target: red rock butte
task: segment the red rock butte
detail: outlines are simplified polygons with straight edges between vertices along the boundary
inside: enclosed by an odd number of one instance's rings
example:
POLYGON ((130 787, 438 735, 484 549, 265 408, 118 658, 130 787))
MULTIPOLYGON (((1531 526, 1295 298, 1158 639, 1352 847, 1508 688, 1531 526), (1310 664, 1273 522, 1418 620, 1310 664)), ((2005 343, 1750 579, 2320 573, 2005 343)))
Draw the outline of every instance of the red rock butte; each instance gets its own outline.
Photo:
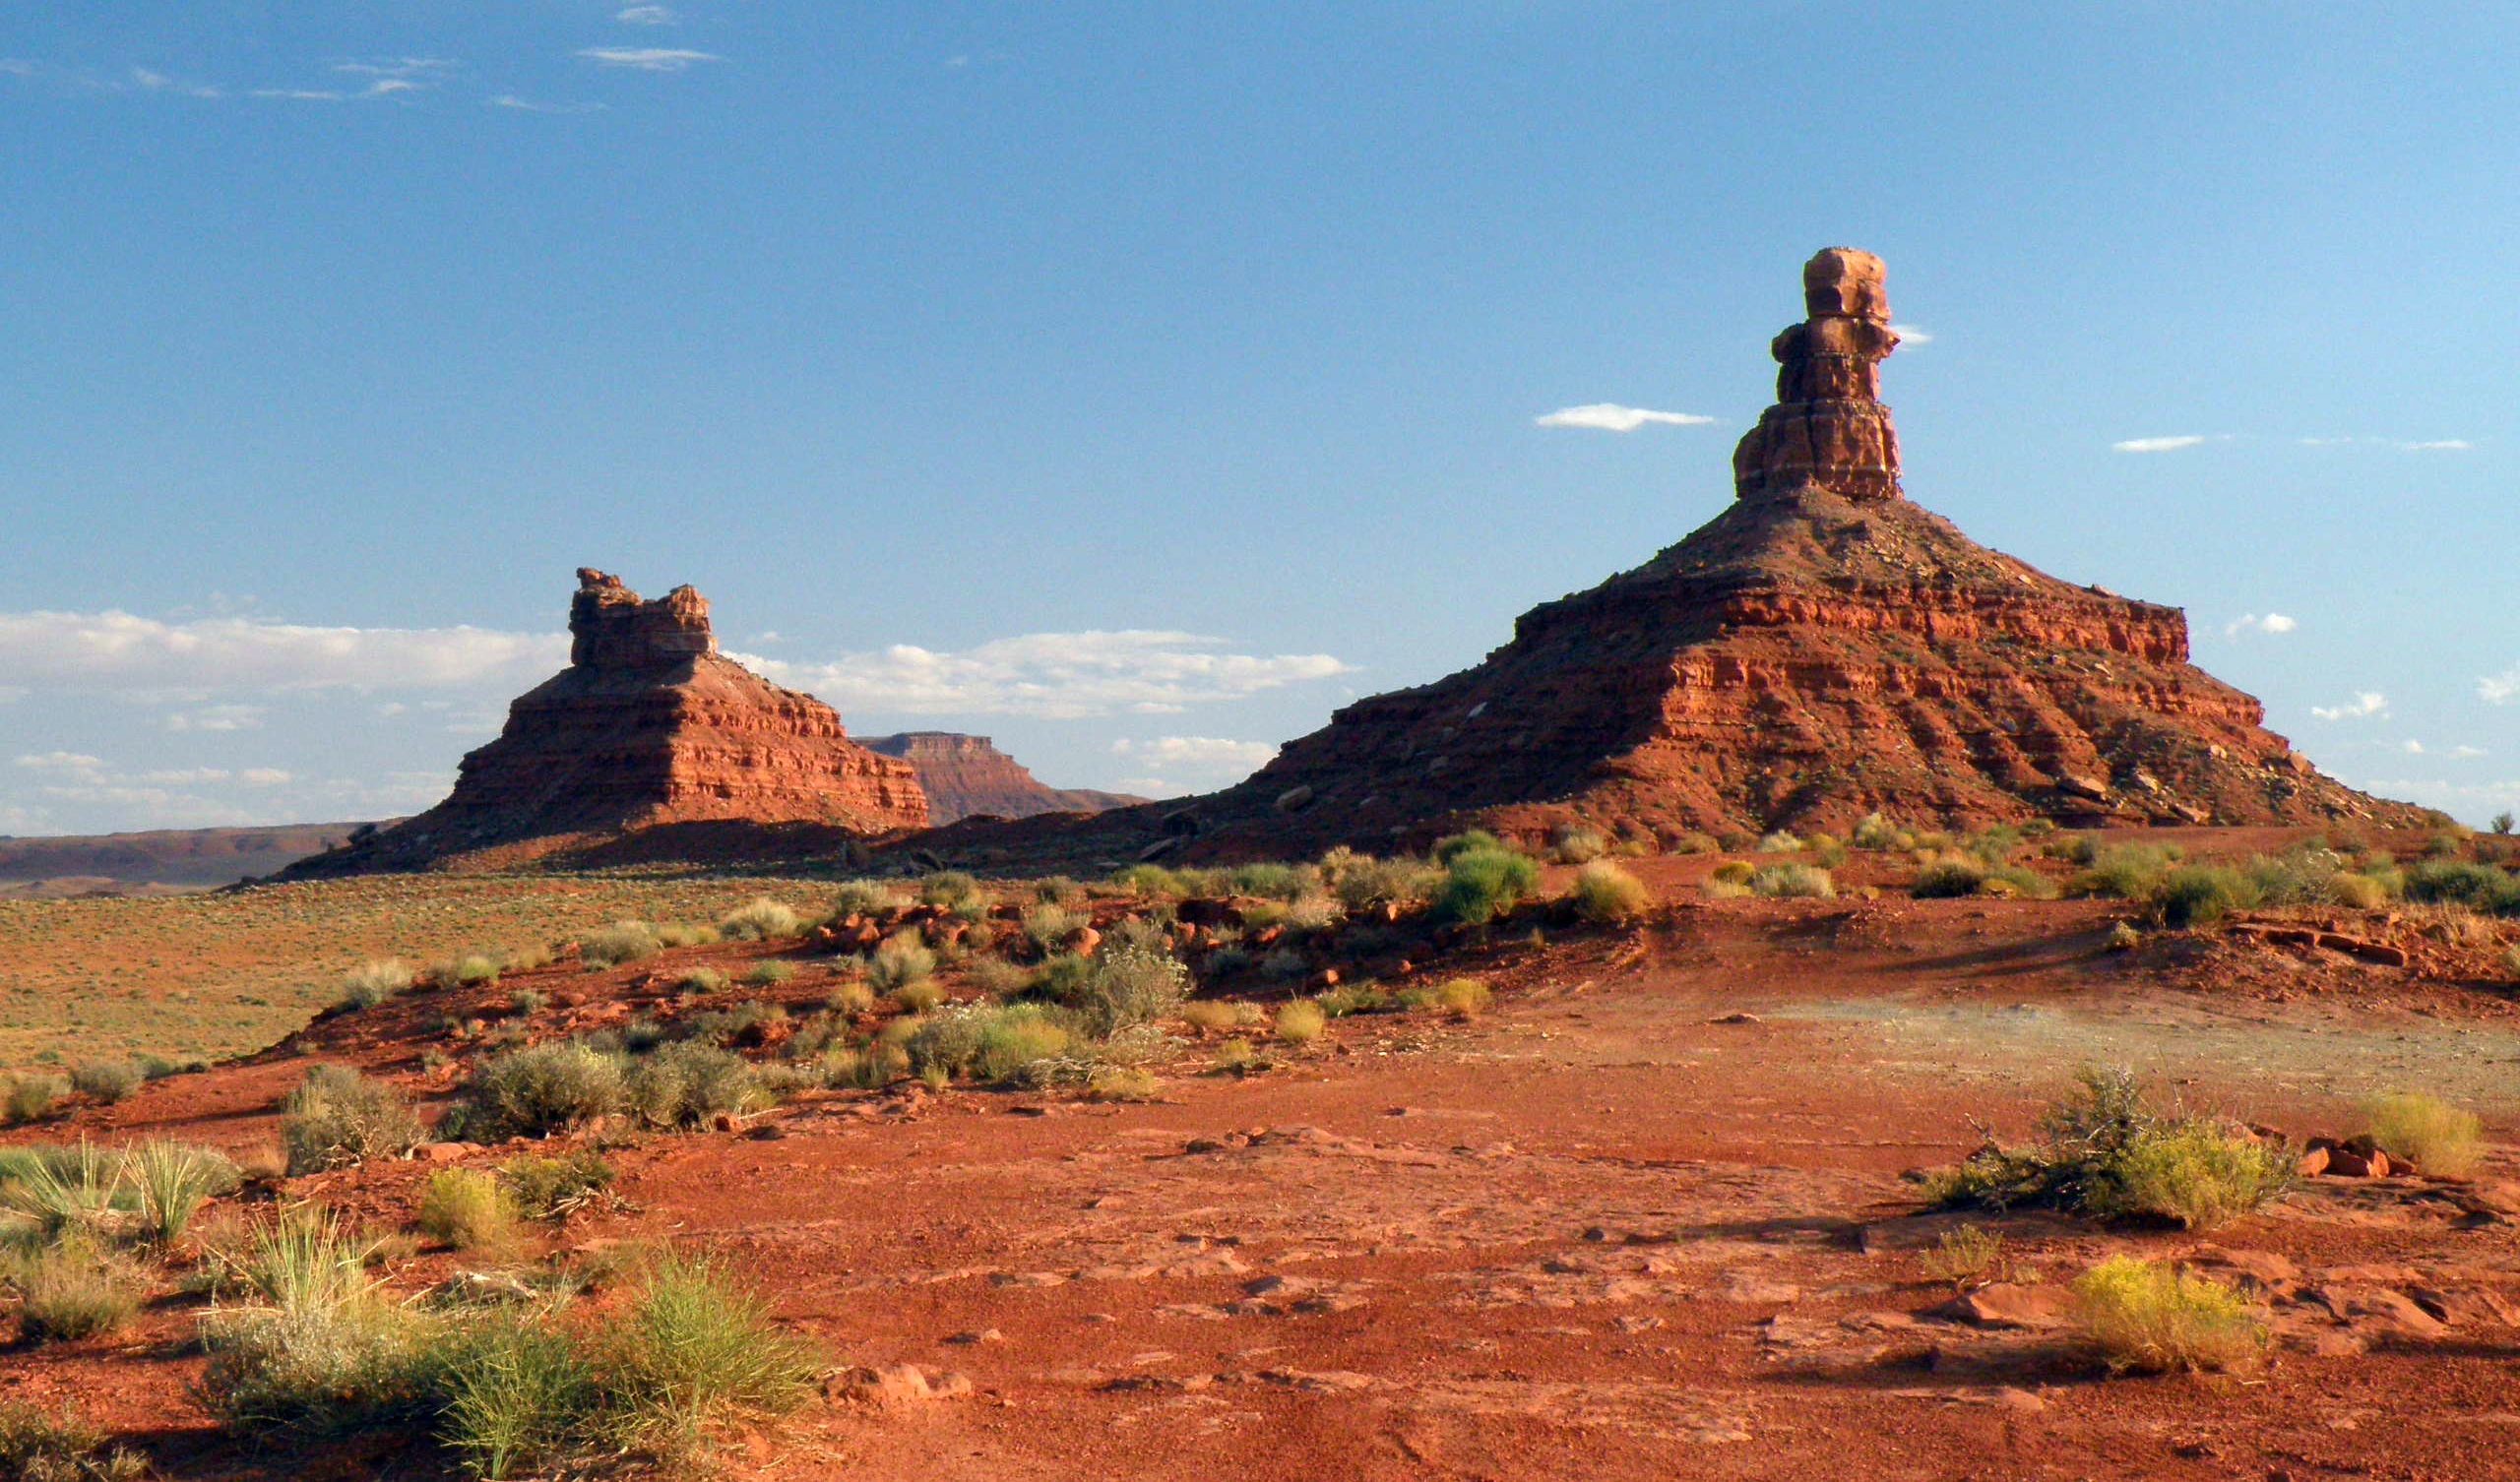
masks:
POLYGON ((995 747, 990 737, 939 731, 918 731, 857 738, 869 750, 910 761, 929 801, 931 822, 940 826, 978 816, 1018 818, 1057 812, 1095 813, 1144 803, 1145 798, 1091 789, 1054 789, 1042 783, 1017 760, 995 747))
POLYGON ((1536 837, 1564 823, 1662 834, 1846 827, 1874 810, 1905 821, 1967 824, 2046 818, 2071 825, 2320 825, 2337 821, 2415 822, 2419 810, 2367 797, 2326 777, 2268 730, 2257 701, 2191 666, 2183 612, 2064 582, 1980 545, 1904 495, 1892 410, 1879 400, 1881 362, 1897 347, 1880 258, 1830 247, 1804 267, 1805 319, 1775 338, 1778 395, 1734 452, 1735 500, 1717 518, 1640 567, 1522 615, 1511 641, 1473 669, 1351 705, 1236 788, 1170 808, 1168 842, 1144 810, 1100 822, 1139 824, 1142 850, 1222 856, 1414 842, 1470 823, 1536 837))
POLYGON ((657 826, 716 822, 827 825, 868 834, 925 827, 928 804, 910 762, 877 754, 851 741, 836 710, 809 695, 778 687, 718 652, 706 599, 687 585, 648 601, 605 573, 582 568, 570 611, 571 662, 567 669, 513 702, 501 736, 464 758, 451 795, 429 811, 291 867, 290 877, 452 867, 493 867, 657 826))

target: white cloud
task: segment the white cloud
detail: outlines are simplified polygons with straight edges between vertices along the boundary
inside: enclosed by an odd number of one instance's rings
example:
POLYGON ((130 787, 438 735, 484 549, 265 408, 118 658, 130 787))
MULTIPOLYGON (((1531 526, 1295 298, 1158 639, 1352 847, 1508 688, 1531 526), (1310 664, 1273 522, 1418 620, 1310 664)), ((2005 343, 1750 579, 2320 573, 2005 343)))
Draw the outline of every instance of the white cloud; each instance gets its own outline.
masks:
POLYGON ((2132 439, 2115 442, 2110 445, 2112 451, 2136 454, 2161 453, 2190 448, 2212 440, 2206 435, 2175 435, 2132 439))
POLYGON ((2481 677, 2478 682, 2478 693, 2481 698, 2491 704, 2503 704, 2520 697, 2520 664, 2499 674, 2481 677))
POLYGON ((1128 630, 1038 634, 993 641, 957 652, 938 652, 903 644, 823 663, 796 663, 740 653, 735 658, 777 682, 809 690, 844 710, 911 715, 999 713, 1070 718, 1125 712, 1164 713, 1191 705, 1239 700, 1264 691, 1353 671, 1351 666, 1329 654, 1251 655, 1215 651, 1225 641, 1187 633, 1128 630))
POLYGON ((340 102, 348 100, 349 94, 336 91, 296 89, 258 89, 251 92, 250 96, 265 99, 340 102))
POLYGON ((581 49, 576 55, 607 66, 657 72, 680 72, 695 63, 724 60, 714 54, 688 49, 598 46, 581 49))
POLYGON ((1191 736, 1167 736, 1144 740, 1120 739, 1111 744, 1112 753, 1158 769, 1230 774, 1239 777, 1259 769, 1275 757, 1280 749, 1277 743, 1191 736))
POLYGON ((558 103, 545 103, 534 101, 512 93, 503 93, 484 99, 484 106, 540 114, 580 114, 605 110, 608 105, 599 102, 558 103))
POLYGON ((677 23, 678 17, 669 7, 658 4, 643 4, 630 6, 616 13, 614 19, 617 23, 654 27, 670 26, 677 23))
POLYGON ((293 774, 285 770, 267 768, 249 768, 238 773, 238 780, 248 785, 259 786, 273 786, 285 784, 293 780, 293 774))
POLYGON ((0 58, 0 74, 22 77, 32 76, 37 69, 33 63, 21 59, 0 58))
POLYGON ((1535 425, 1545 427, 1565 427, 1604 430, 1623 433, 1633 431, 1649 423, 1676 425, 1707 425, 1717 420, 1710 416, 1656 410, 1611 403, 1592 403, 1566 407, 1535 418, 1535 425))
POLYGON ((165 729, 176 732, 197 731, 227 732, 260 726, 266 710, 265 707, 242 704, 220 704, 167 715, 162 722, 165 729))
POLYGON ((2227 636, 2235 636, 2243 632, 2260 632, 2272 635, 2294 632, 2299 626, 2297 620, 2284 614, 2270 612, 2263 615, 2245 614, 2225 627, 2227 636))
POLYGON ((2462 439, 2442 439, 2424 441, 2403 441, 2396 445, 2401 451, 2470 451, 2474 446, 2470 441, 2462 439))
POLYGON ((2397 744, 2397 749, 2411 755, 2420 755, 2425 754, 2426 749, 2420 741, 2415 739, 2407 739, 2397 744))
POLYGON ((130 72, 133 82, 144 91, 168 93, 192 97, 216 99, 224 95, 221 90, 213 86, 179 82, 163 74, 145 68, 133 67, 130 72))
POLYGON ((1890 326, 1891 331, 1900 337, 1902 343, 1910 345, 1920 345, 1933 341, 1936 337, 1920 327, 1895 323, 1890 326))
POLYGON ((103 767, 102 759, 91 755, 59 751, 43 754, 22 755, 14 759, 17 767, 33 770, 75 772, 94 772, 103 767))
POLYGON ((2487 749, 2465 744, 2451 747, 2447 755, 2455 759, 2468 760, 2489 755, 2487 749))
POLYGON ((2387 719, 2387 702, 2383 692, 2357 692, 2353 700, 2338 707, 2311 707, 2311 714, 2323 720, 2334 720, 2376 716, 2387 719))
POLYGON ((2371 436, 2330 436, 2326 437, 2303 437, 2297 440, 2300 445, 2311 447, 2383 446, 2406 452, 2440 451, 2469 451, 2475 446, 2471 441, 2464 439, 2406 440, 2371 436))
POLYGON ((96 613, 33 612, 0 613, 0 685, 88 692, 158 689, 182 692, 304 690, 339 686, 418 689, 515 683, 546 675, 566 661, 567 639, 557 634, 525 634, 464 627, 409 630, 299 626, 244 617, 216 617, 173 623, 112 610, 96 613))

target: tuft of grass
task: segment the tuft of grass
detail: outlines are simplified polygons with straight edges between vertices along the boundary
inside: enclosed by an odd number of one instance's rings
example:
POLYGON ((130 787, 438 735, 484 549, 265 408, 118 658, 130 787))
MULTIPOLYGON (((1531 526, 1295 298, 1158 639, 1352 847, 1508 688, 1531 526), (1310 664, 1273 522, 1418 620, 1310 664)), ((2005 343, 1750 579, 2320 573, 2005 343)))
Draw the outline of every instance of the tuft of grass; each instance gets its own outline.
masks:
POLYGON ((941 906, 956 915, 969 919, 976 919, 985 913, 989 900, 976 878, 962 871, 946 870, 931 873, 921 878, 915 891, 920 903, 941 906))
POLYGON ((201 1322, 201 1338, 208 1357, 194 1393, 211 1413, 240 1432, 325 1436, 416 1420, 434 1408, 432 1382, 439 1372, 428 1347, 433 1322, 388 1298, 364 1270, 369 1248, 351 1239, 335 1219, 318 1209, 300 1208, 255 1229, 240 1252, 226 1258, 230 1284, 240 1288, 245 1300, 216 1304, 201 1322))
POLYGON ((522 1155, 501 1163, 498 1171, 520 1215, 534 1220, 562 1217, 610 1186, 616 1175, 614 1169, 595 1152, 581 1151, 557 1158, 522 1155))
POLYGON ((495 1252, 510 1249, 515 1242, 517 1213, 510 1196, 496 1177, 479 1169, 453 1167, 434 1170, 423 1184, 413 1222, 422 1234, 459 1250, 495 1252))
MULTIPOLYGON (((1434 909, 1442 919, 1469 925, 1481 925, 1510 912, 1538 887, 1538 863, 1526 856, 1492 844, 1458 848, 1445 858, 1446 877, 1435 897, 1434 909)), ((1453 844, 1466 835, 1457 835, 1444 843, 1453 844)))
POLYGON ((2483 1156, 2481 1118, 2429 1094, 2398 1091, 2369 1098, 2362 1107, 2362 1130, 2393 1159, 2405 1158, 2426 1174, 2460 1178, 2473 1171, 2483 1156))
POLYGON ((737 1114, 759 1110, 772 1100, 754 1068, 730 1051, 699 1041, 683 1041, 663 1047, 632 1064, 622 1088, 627 1105, 646 1125, 662 1129, 704 1127, 721 1113, 737 1114))
POLYGON ((799 935, 803 928, 803 919, 793 908, 763 895, 722 918, 718 925, 719 934, 727 941, 764 941, 790 938, 799 935))
POLYGON ((709 966, 699 966, 688 969, 677 976, 674 982, 675 989, 681 993, 699 995, 717 994, 727 988, 730 980, 723 970, 709 966))
POLYGON ((371 1080, 346 1066, 323 1064, 309 1067, 302 1081, 282 1102, 281 1134, 290 1175, 305 1174, 378 1158, 402 1156, 425 1140, 425 1133, 409 1104, 393 1086, 371 1080))
POLYGON ((0 1401, 0 1476, 23 1482, 136 1482, 150 1474, 149 1464, 142 1455, 119 1447, 108 1447, 103 1433, 67 1408, 51 1413, 27 1400, 0 1401))
POLYGON ((10 1077, 5 1083, 5 1092, 0 1092, 0 1111, 9 1125, 21 1125, 42 1120, 52 1115, 69 1092, 68 1083, 58 1076, 38 1072, 10 1077))
POLYGON ((657 955, 662 948, 657 929, 646 922, 635 920, 622 920, 581 937, 578 942, 581 960, 589 966, 605 967, 641 960, 657 955))
POLYGON ((766 958, 755 962, 744 974, 742 980, 747 986, 762 987, 777 987, 796 977, 797 969, 793 963, 766 958))
POLYGON ((1640 880, 1613 862, 1598 859, 1584 865, 1575 876, 1571 893, 1578 913, 1588 920, 1607 925, 1629 921, 1644 913, 1650 902, 1650 893, 1640 880))
POLYGON ((2072 1283, 2087 1330, 2112 1371, 2180 1372, 2242 1370, 2255 1366, 2268 1346, 2268 1332, 2236 1288, 2163 1264, 2120 1255, 2090 1269, 2072 1283))
POLYGON ((835 889, 832 899, 832 909, 836 917, 879 914, 899 908, 904 900, 896 888, 873 880, 854 880, 842 883, 835 889))
POLYGON ((1805 841, 1788 831, 1778 830, 1765 834, 1756 841, 1755 850, 1761 853, 1788 853, 1801 851, 1805 846, 1805 841))
POLYGON ((1194 1027, 1202 1030, 1221 1031, 1236 1027, 1241 1021, 1240 1010, 1234 1002, 1224 1000, 1198 1000, 1184 1004, 1180 1017, 1194 1027))
POLYGON ((1293 1000, 1282 1006, 1275 1017, 1274 1033, 1279 1040, 1291 1045, 1305 1045, 1319 1038, 1327 1024, 1327 1016, 1319 1006, 1307 1000, 1293 1000))
POLYGON ((1437 985, 1433 991, 1430 1005, 1456 1019, 1465 1020, 1484 1012, 1492 1003, 1492 992, 1484 982, 1471 978, 1455 978, 1437 985))
POLYGON ((441 1357, 443 1403, 436 1436, 476 1476, 493 1482, 517 1476, 522 1468, 559 1458, 584 1445, 583 1432, 598 1406, 597 1368, 569 1334, 513 1312, 488 1318, 448 1344, 441 1357))
POLYGON ((414 980, 412 969, 399 958, 372 959, 344 975, 340 1004, 353 1010, 372 1008, 410 990, 414 980))
POLYGON ((906 931, 884 940, 872 954, 867 964, 866 980, 870 989, 879 994, 897 994, 909 985, 925 982, 936 968, 936 955, 919 941, 915 933, 906 931))
POLYGON ((2150 845, 2118 845, 2091 852, 2088 858, 2075 860, 2086 865, 2086 870, 2072 882, 2071 895, 2136 900, 2151 899, 2179 857, 2174 849, 2150 845))
POLYGON ((1089 960, 1070 982, 1054 982, 1045 971, 1031 992, 1057 1003, 1077 1015, 1082 1031, 1101 1040, 1137 1025, 1154 1023, 1176 1013, 1191 988, 1189 969, 1183 963, 1151 946, 1120 942, 1089 960))
POLYGON ((1934 1249, 1921 1256, 1921 1264, 1926 1275, 1935 1280, 1949 1282, 1957 1291, 1966 1291, 1991 1277, 2002 1260, 2004 1236, 1972 1221, 1943 1231, 1934 1249))
POLYGON ((720 933, 714 925, 695 923, 666 923, 656 927, 656 935, 661 947, 669 949, 716 944, 720 939, 720 933))
POLYGON ((1070 909, 1054 901, 1043 901, 1025 913, 1022 919, 1022 930, 1037 948, 1046 953, 1059 950, 1074 932, 1089 924, 1089 918, 1082 912, 1070 909))
POLYGON ((1768 897, 1800 898, 1830 898, 1836 894, 1830 874, 1826 869, 1798 863, 1784 863, 1759 869, 1748 883, 1752 895, 1768 897))
POLYGON ((1220 1072, 1239 1076, 1250 1074, 1267 1067, 1266 1057, 1250 1040, 1239 1036, 1227 1040, 1219 1046, 1214 1059, 1215 1068, 1220 1072))
POLYGON ((624 1320, 604 1333, 598 1359, 600 1389, 622 1441, 675 1451, 688 1448, 712 1422, 742 1415, 784 1413, 800 1405, 811 1394, 821 1364, 811 1347, 772 1326, 765 1301, 735 1281, 727 1267, 713 1259, 668 1253, 653 1266, 624 1320))
POLYGON ((1380 859, 1342 847, 1326 852, 1316 867, 1326 889, 1352 913, 1391 906, 1404 907, 1430 898, 1441 873, 1417 859, 1380 859))
POLYGON ((133 1193, 144 1238, 165 1248, 181 1239, 201 1205, 214 1197, 233 1192, 242 1185, 242 1176, 236 1165, 220 1151, 158 1139, 125 1150, 121 1174, 133 1193))
POLYGON ((103 1250, 82 1234, 19 1256, 10 1264, 9 1278, 19 1292, 21 1328, 33 1341, 73 1341, 122 1330, 135 1319, 145 1290, 138 1272, 128 1263, 103 1250))
POLYGON ((2177 868, 2163 879, 2152 895, 2152 913, 2168 927, 2182 928, 2208 925, 2228 915, 2260 904, 2264 890, 2244 872, 2225 866, 2194 865, 2177 868))
POLYGON ((2520 915, 2520 879, 2493 865, 2476 861, 2447 858, 2433 858, 2418 862, 2405 870, 2405 897, 2417 902, 2456 904, 2484 914, 2520 915))
POLYGON ((623 1059, 572 1039, 514 1049, 492 1056, 476 1067, 464 1087, 464 1100, 449 1127, 475 1142, 493 1142, 519 1136, 542 1136, 576 1127, 621 1110, 624 1103, 623 1059))
POLYGON ((74 1069, 70 1078, 73 1090, 106 1104, 118 1103, 133 1094, 146 1080, 140 1066, 130 1061, 89 1062, 74 1069))
POLYGON ((1609 849, 1608 839, 1601 831, 1577 825, 1569 824, 1560 826, 1552 832, 1552 851, 1560 862, 1577 865, 1587 864, 1602 857, 1609 849))

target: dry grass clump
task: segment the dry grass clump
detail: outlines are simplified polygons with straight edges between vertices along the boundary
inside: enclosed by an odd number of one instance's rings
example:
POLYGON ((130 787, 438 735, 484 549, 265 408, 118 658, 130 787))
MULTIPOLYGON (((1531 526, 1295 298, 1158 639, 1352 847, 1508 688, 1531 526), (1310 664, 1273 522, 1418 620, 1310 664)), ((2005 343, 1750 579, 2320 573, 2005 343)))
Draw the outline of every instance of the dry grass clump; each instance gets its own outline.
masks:
POLYGON ((70 1079, 74 1091, 105 1104, 118 1103, 136 1092, 146 1079, 142 1070, 136 1063, 127 1061, 106 1061, 83 1064, 73 1070, 70 1079))
POLYGON ((1651 902, 1650 893, 1641 881, 1616 864, 1606 860, 1598 860, 1584 865, 1576 874, 1570 893, 1577 910, 1586 920, 1606 924, 1623 923, 1643 914, 1651 902))
POLYGON ((1965 1291, 1990 1278, 2003 1261, 2004 1236, 1971 1221, 1942 1232, 1934 1248, 1921 1255, 1921 1265, 1928 1278, 1951 1283, 1956 1290, 1965 1291))
POLYGON ((2198 1274, 2130 1256, 2117 1256, 2090 1269, 2073 1283, 2086 1328, 2113 1372, 2205 1372, 2248 1369, 2261 1360, 2270 1339, 2266 1329, 2236 1289, 2198 1274))
POLYGON ((644 959, 663 950, 657 928, 643 921, 623 920, 578 938, 578 945, 581 960, 591 967, 607 967, 644 959))
POLYGON ((50 1413, 27 1400, 0 1401, 0 1476, 23 1482, 139 1482, 151 1473, 147 1459, 136 1452, 107 1445, 104 1434, 68 1409, 50 1413))
POLYGON ((2088 834, 2078 836, 2079 847, 2068 852, 2067 857, 2087 867, 2068 887, 2072 895, 2137 900, 2149 898, 2183 854, 2178 847, 2137 844, 2099 848, 2088 834))
POLYGON ((782 902, 763 895, 720 919, 717 930, 723 939, 730 941, 761 941, 790 938, 799 935, 803 928, 803 919, 798 912, 782 902))
POLYGON ((936 957, 913 932, 903 932, 883 941, 869 957, 866 969, 866 983, 876 994, 896 994, 913 985, 922 983, 932 976, 936 966, 936 957))
POLYGON ((2474 1171, 2484 1152, 2481 1118, 2426 1093, 2400 1092, 2376 1096, 2362 1103, 2362 1129, 2392 1159, 2405 1158, 2426 1174, 2460 1178, 2474 1171))
POLYGON ((1310 1043, 1320 1037, 1326 1027, 1328 1017, 1318 1005, 1305 1000, 1293 1000, 1282 1006, 1276 1015, 1273 1027, 1276 1038, 1285 1043, 1298 1046, 1310 1043))
POLYGON ((73 1234, 50 1245, 13 1256, 6 1266, 7 1278, 18 1294, 21 1330, 32 1341, 72 1341, 121 1330, 134 1320, 147 1287, 142 1273, 128 1261, 83 1234, 73 1234))
POLYGON ((2225 866, 2195 865, 2176 868, 2162 880, 2152 894, 2151 910, 2164 925, 2181 928, 2209 925, 2236 910, 2252 908, 2264 901, 2264 889, 2244 871, 2225 866))
POLYGON ((509 1194, 494 1175, 480 1170, 461 1167, 436 1169, 423 1184, 413 1223, 425 1235, 464 1251, 504 1251, 513 1245, 518 1214, 509 1194))
POLYGON ((1021 923, 1023 932, 1036 948, 1045 953, 1059 950, 1076 931, 1090 924, 1090 918, 1083 912, 1071 909, 1055 901, 1042 901, 1024 913, 1021 923))
POLYGON ((1429 1006, 1455 1019, 1466 1020, 1485 1012, 1492 1004, 1492 992, 1486 983, 1478 979, 1464 977, 1447 980, 1433 988, 1429 1006))
POLYGON ((448 1114, 446 1132, 477 1142, 494 1142, 520 1136, 542 1136, 573 1128, 616 1112, 624 1106, 624 1071, 621 1059, 573 1039, 518 1048, 492 1056, 475 1068, 465 1084, 462 1104, 448 1114))
POLYGON ((48 1073, 37 1072, 12 1076, 0 1082, 0 1115, 10 1125, 21 1125, 42 1120, 52 1115, 69 1092, 68 1082, 62 1078, 48 1073))
POLYGON ((765 958, 757 961, 744 972, 741 981, 751 987, 775 987, 794 979, 798 970, 793 963, 782 960, 765 958))
POLYGON ((976 920, 986 914, 990 899, 976 878, 965 872, 948 870, 930 873, 919 880, 915 890, 919 903, 941 906, 964 919, 976 920))
POLYGON ((344 1065, 320 1064, 309 1068, 301 1083, 282 1101, 281 1136, 290 1175, 304 1174, 378 1158, 402 1156, 427 1138, 413 1110, 397 1089, 344 1065))
POLYGON ((1430 898, 1442 879, 1442 873, 1419 859, 1404 858, 1381 859, 1342 847, 1325 852, 1316 868, 1326 889, 1351 912, 1362 912, 1387 906, 1406 907, 1430 898))
POLYGON ((348 1009, 360 1010, 374 1007, 410 990, 415 980, 413 970, 398 957, 371 960, 346 973, 343 979, 340 1003, 348 1009))
POLYGON ((1757 870, 1748 883, 1749 892, 1758 896, 1788 898, 1830 898, 1837 895, 1831 876, 1826 869, 1799 863, 1785 863, 1757 870))
POLYGON ((1601 858, 1608 850, 1609 840, 1600 830, 1573 824, 1564 824, 1552 831, 1551 852, 1560 863, 1582 865, 1601 858))

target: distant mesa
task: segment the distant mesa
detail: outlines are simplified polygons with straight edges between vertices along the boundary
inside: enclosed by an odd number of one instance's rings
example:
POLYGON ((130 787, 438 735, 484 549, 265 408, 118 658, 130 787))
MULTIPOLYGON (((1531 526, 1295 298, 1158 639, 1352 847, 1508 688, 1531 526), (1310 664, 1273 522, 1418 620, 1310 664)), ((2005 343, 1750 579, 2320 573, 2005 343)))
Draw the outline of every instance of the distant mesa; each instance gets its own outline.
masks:
POLYGON ((2324 775, 2262 725, 2260 703, 2192 666, 2183 612, 2062 582, 1978 544, 1905 496, 1892 410, 1878 399, 1881 362, 1896 349, 1882 262, 1872 253, 1830 247, 1804 267, 1805 319, 1775 338, 1778 396, 1734 452, 1735 500, 1714 520, 1640 567, 1522 615, 1511 641, 1471 670, 1352 704, 1238 786, 1206 797, 1102 817, 1061 838, 1019 831, 993 843, 1009 855, 1092 849, 1106 857, 1241 857, 1415 843, 1471 824, 1535 838, 1565 823, 1652 835, 1844 827, 1876 810, 1901 820, 1958 825, 2045 818, 2072 826, 2413 824, 2422 810, 2365 796, 2324 775))
POLYGON ((582 568, 570 612, 571 667, 513 702, 501 736, 464 758, 451 796, 424 813, 290 867, 288 878, 432 868, 497 868, 595 844, 637 831, 714 824, 809 825, 862 835, 923 827, 929 806, 911 762, 875 753, 850 740, 836 710, 816 698, 772 684, 718 652, 706 599, 687 585, 648 601, 605 573, 582 568))
POLYGON ((928 799, 930 823, 939 827, 976 816, 1022 818, 1056 812, 1096 813, 1147 802, 1144 798, 1090 789, 1054 789, 1040 782, 1020 762, 995 747, 990 737, 939 731, 917 731, 857 739, 867 750, 910 761, 928 799))
POLYGON ((91 895, 151 894, 210 889, 277 871, 291 862, 346 842, 358 830, 374 830, 375 824, 346 823, 156 831, 79 836, 0 837, 0 898, 43 898, 91 895))

